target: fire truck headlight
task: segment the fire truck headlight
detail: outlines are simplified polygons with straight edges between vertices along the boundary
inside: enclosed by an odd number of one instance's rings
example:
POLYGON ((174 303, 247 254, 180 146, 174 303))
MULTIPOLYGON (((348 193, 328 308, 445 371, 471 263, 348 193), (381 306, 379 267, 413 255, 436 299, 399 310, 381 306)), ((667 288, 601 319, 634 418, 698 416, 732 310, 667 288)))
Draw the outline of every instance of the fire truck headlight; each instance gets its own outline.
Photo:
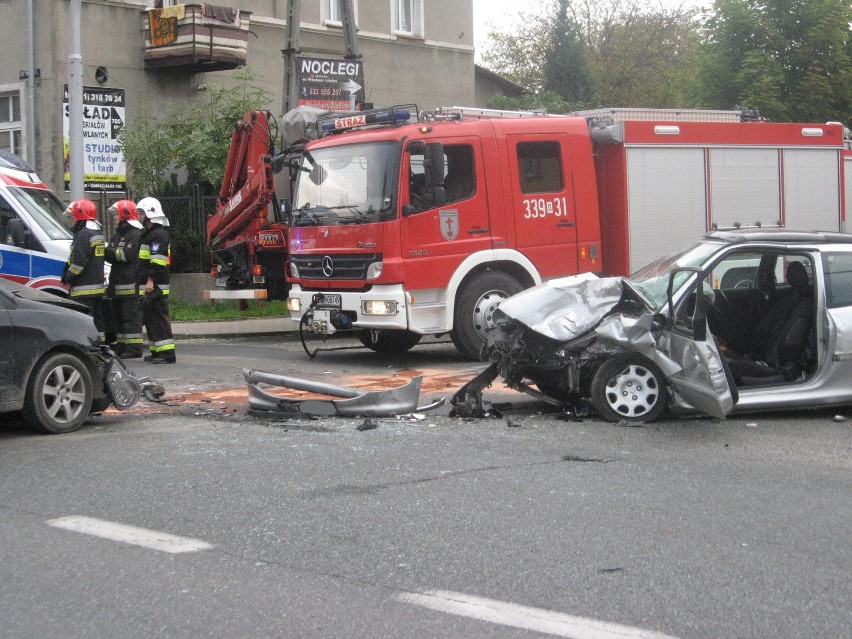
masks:
POLYGON ((295 263, 291 262, 290 261, 289 266, 290 277, 296 279, 300 278, 299 277, 299 272, 297 267, 295 263))
POLYGON ((369 280, 377 279, 381 275, 383 268, 383 262, 374 262, 369 265, 367 269, 366 275, 366 279, 369 280))
POLYGON ((365 315, 384 315, 382 316, 394 315, 398 314, 397 301, 375 300, 367 300, 362 303, 362 314, 365 315))
POLYGON ((300 298, 288 298, 287 302, 287 306, 289 311, 298 313, 301 309, 300 298))

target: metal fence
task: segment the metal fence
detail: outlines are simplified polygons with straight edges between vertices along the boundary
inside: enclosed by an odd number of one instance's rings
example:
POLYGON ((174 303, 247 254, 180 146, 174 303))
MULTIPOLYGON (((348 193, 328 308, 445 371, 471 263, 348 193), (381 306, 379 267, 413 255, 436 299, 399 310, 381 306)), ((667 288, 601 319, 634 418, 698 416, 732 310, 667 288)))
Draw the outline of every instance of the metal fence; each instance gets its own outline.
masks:
MULTIPOLYGON (((192 190, 192 195, 182 196, 156 196, 161 203, 164 212, 170 222, 170 232, 172 243, 172 272, 207 272, 210 268, 210 256, 206 241, 206 224, 208 215, 215 213, 216 196, 204 196, 196 184, 192 190)), ((110 238, 114 229, 114 218, 107 213, 109 206, 121 199, 133 199, 132 195, 126 196, 121 194, 102 192, 99 197, 94 198, 101 213, 100 217, 106 237, 110 238)))
POLYGON ((208 215, 215 212, 216 196, 202 196, 197 186, 193 188, 193 194, 188 196, 163 196, 158 198, 169 221, 172 241, 172 272, 207 272, 210 267, 210 256, 206 241, 206 224, 208 215))

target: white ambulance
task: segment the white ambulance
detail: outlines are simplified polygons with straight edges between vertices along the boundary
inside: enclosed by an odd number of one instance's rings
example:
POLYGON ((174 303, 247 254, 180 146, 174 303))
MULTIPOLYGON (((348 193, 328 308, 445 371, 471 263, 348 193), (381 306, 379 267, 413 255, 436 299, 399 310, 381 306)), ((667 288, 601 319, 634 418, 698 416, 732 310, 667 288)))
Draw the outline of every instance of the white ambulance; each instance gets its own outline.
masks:
POLYGON ((28 164, 13 154, 0 150, 0 276, 23 285, 62 295, 67 294, 67 288, 60 281, 65 263, 68 259, 72 237, 64 211, 67 205, 48 189, 28 164))

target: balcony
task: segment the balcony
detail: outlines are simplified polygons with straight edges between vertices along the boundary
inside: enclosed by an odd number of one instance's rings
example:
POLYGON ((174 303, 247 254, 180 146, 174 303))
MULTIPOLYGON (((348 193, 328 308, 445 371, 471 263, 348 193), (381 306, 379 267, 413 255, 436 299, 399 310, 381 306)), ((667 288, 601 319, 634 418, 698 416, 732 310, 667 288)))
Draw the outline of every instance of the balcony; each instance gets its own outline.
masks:
POLYGON ((143 11, 143 29, 145 41, 145 65, 146 69, 185 67, 192 73, 233 69, 245 65, 251 12, 231 7, 204 4, 185 4, 143 11))

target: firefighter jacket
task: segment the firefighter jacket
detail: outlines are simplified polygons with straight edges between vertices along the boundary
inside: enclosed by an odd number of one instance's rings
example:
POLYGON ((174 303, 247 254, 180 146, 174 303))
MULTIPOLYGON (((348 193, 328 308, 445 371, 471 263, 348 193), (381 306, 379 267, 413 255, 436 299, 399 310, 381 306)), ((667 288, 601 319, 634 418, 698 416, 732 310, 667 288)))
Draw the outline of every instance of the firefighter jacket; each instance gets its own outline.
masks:
POLYGON ((155 224, 143 234, 140 241, 139 256, 139 295, 144 294, 144 288, 148 278, 152 279, 155 285, 165 294, 169 294, 169 283, 171 254, 170 249, 170 236, 167 228, 159 224, 155 224))
POLYGON ((61 281, 69 285, 69 294, 71 298, 101 297, 105 294, 104 273, 104 256, 105 248, 104 237, 99 224, 94 221, 79 221, 74 228, 74 238, 72 242, 70 254, 61 281))
POLYGON ((142 234, 142 229, 135 227, 125 220, 117 226, 110 241, 105 250, 105 260, 112 265, 109 278, 109 287, 112 295, 118 297, 136 294, 137 288, 140 241, 142 234))

